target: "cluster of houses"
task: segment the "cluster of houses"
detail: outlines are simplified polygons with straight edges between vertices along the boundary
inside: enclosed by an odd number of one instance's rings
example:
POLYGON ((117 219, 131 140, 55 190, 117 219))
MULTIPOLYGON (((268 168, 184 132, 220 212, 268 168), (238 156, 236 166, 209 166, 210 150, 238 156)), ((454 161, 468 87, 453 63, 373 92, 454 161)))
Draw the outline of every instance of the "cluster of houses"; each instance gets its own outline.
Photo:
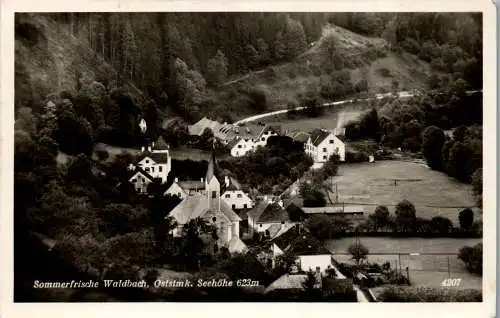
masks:
MULTIPOLYGON (((363 207, 332 206, 323 208, 312 208, 302 207, 294 201, 284 202, 281 198, 269 197, 253 198, 246 192, 235 178, 218 167, 213 151, 205 175, 198 180, 181 180, 175 178, 170 186, 165 190, 164 195, 176 195, 182 200, 166 217, 172 217, 179 226, 171 232, 175 236, 181 236, 183 227, 192 220, 200 218, 215 226, 217 230, 217 244, 221 247, 225 247, 232 253, 242 253, 250 249, 243 241, 250 239, 258 242, 258 259, 264 264, 275 266, 276 260, 285 253, 292 253, 298 257, 293 268, 298 272, 313 270, 320 276, 324 276, 333 265, 330 252, 301 225, 307 218, 315 214, 342 215, 352 218, 363 217, 363 207)), ((168 145, 161 137, 142 149, 139 155, 129 166, 129 181, 138 193, 147 193, 148 187, 155 180, 164 184, 171 173, 171 158, 168 145)), ((279 135, 281 131, 276 127, 250 124, 240 127, 229 125, 220 125, 205 118, 190 128, 190 133, 201 134, 208 127, 214 131, 216 137, 229 145, 233 156, 242 156, 259 146, 265 146, 269 137, 279 135)), ((342 140, 342 132, 317 129, 306 135, 301 135, 304 145, 304 151, 314 159, 314 165, 319 168, 333 154, 338 154, 341 160, 345 160, 345 146, 342 140)))
POLYGON ((241 157, 261 146, 266 146, 269 138, 273 136, 284 135, 304 143, 304 151, 312 157, 314 162, 313 169, 319 168, 334 154, 338 155, 341 161, 345 161, 345 144, 344 139, 345 129, 325 130, 327 129, 316 129, 309 133, 301 132, 282 132, 280 127, 270 125, 250 123, 246 123, 241 125, 223 124, 205 117, 196 123, 188 127, 189 135, 201 136, 207 128, 214 132, 214 136, 220 140, 229 148, 231 156, 236 157, 241 157))

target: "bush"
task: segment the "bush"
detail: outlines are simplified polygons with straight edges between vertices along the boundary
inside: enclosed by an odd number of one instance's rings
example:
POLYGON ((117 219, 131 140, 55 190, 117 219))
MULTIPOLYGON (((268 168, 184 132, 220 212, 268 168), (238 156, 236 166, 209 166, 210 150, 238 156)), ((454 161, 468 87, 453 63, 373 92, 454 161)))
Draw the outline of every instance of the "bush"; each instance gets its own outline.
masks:
POLYGON ((383 302, 482 302, 482 291, 472 289, 462 290, 437 288, 417 287, 403 287, 391 286, 384 289, 378 297, 379 300, 383 302))
POLYGON ((369 161, 369 154, 365 152, 357 151, 351 151, 347 150, 345 154, 345 162, 348 163, 358 163, 365 162, 369 161))
POLYGON ((377 70, 377 71, 381 76, 386 77, 392 77, 392 75, 389 69, 385 68, 380 68, 378 69, 377 70))

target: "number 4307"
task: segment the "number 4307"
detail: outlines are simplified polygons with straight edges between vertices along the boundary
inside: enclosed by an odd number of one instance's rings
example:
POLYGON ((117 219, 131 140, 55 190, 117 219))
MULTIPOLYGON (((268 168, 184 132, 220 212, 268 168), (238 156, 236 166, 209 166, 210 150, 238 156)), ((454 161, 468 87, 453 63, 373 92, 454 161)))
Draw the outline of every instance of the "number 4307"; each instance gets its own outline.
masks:
POLYGON ((448 278, 444 280, 443 280, 441 284, 441 286, 446 287, 456 287, 460 286, 461 282, 461 279, 459 278, 448 278))

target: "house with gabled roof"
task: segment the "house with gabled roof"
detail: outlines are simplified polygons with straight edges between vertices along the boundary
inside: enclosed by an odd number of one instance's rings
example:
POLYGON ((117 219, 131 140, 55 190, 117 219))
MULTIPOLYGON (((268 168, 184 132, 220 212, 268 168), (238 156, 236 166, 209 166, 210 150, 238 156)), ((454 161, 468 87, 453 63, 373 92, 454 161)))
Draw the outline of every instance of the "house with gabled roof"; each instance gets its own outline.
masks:
POLYGON ((205 190, 205 183, 202 177, 200 181, 194 180, 179 181, 178 178, 175 178, 171 186, 165 191, 164 195, 173 195, 177 196, 181 199, 185 199, 188 196, 199 194, 204 194, 205 190))
POLYGON ((337 136, 331 131, 324 129, 314 129, 311 133, 304 146, 305 152, 312 157, 313 161, 313 169, 318 169, 322 167, 324 163, 328 161, 331 156, 335 154, 339 156, 340 161, 345 161, 345 143, 341 140, 342 136, 337 136))
POLYGON ((142 193, 146 193, 148 184, 157 179, 162 183, 166 182, 171 169, 171 159, 168 145, 161 136, 157 141, 152 143, 146 147, 142 147, 140 154, 136 157, 134 162, 130 164, 128 169, 130 173, 128 181, 133 184, 137 192, 142 193))
POLYGON ((259 125, 251 123, 247 123, 243 126, 235 128, 235 132, 236 134, 233 140, 228 143, 228 147, 230 151, 231 156, 236 157, 240 157, 246 155, 247 153, 256 149, 260 146, 265 147, 269 138, 273 136, 277 136, 280 134, 281 128, 278 126, 259 125))
POLYGON ((245 252, 247 248, 240 238, 240 223, 241 219, 225 201, 221 197, 221 183, 217 175, 217 169, 215 161, 215 154, 213 153, 209 163, 204 181, 205 185, 205 189, 204 193, 198 193, 188 196, 179 203, 170 213, 167 217, 173 217, 179 226, 173 231, 174 235, 181 235, 182 229, 189 221, 200 218, 215 226, 218 238, 217 242, 219 246, 228 248, 229 252, 245 252))
POLYGON ((249 197, 247 193, 244 192, 239 182, 234 178, 230 176, 224 175, 224 182, 221 186, 222 195, 222 199, 234 210, 248 209, 253 208, 254 204, 253 200, 249 197))

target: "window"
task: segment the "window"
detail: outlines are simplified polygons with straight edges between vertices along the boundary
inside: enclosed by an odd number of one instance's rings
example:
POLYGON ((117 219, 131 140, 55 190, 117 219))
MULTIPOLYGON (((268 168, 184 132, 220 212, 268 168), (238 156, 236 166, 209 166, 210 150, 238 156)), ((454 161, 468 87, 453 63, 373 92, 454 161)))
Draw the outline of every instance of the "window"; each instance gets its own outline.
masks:
POLYGON ((147 165, 149 162, 149 160, 144 161, 146 162, 147 165))
POLYGON ((247 204, 245 204, 243 205, 244 209, 247 209, 247 204))
POLYGON ((241 143, 239 146, 238 144, 238 148, 242 148, 242 147, 241 143))
POLYGON ((262 136, 261 141, 265 141, 265 138, 263 137, 262 136))
POLYGON ((339 153, 339 147, 335 147, 337 148, 335 149, 336 153, 339 153))
POLYGON ((237 198, 241 198, 242 196, 243 195, 239 193, 238 195, 237 193, 237 198))
POLYGON ((151 170, 154 174, 154 167, 151 167, 151 170))
POLYGON ((149 166, 148 168, 147 166, 145 169, 146 172, 149 172, 150 170, 149 166))
POLYGON ((212 198, 216 198, 217 196, 217 191, 212 191, 212 198))
POLYGON ((262 227, 262 224, 261 224, 258 226, 262 227))
POLYGON ((323 159, 326 160, 327 158, 327 156, 323 156, 323 159))
POLYGON ((323 152, 327 152, 327 148, 323 148, 323 152))
POLYGON ((237 157, 239 154, 239 152, 237 150, 236 153, 237 157))
POLYGON ((177 195, 180 199, 181 196, 181 192, 178 192, 177 195))
POLYGON ((158 168, 160 173, 161 171, 162 173, 162 166, 160 166, 158 168))
POLYGON ((329 140, 329 143, 332 144, 335 142, 333 140, 329 140))
POLYGON ((134 178, 135 179, 130 180, 134 183, 138 180, 134 178))
POLYGON ((228 193, 229 194, 225 194, 225 198, 230 198, 230 194, 228 193))
POLYGON ((232 204, 232 209, 236 209, 236 205, 234 204, 232 204))

